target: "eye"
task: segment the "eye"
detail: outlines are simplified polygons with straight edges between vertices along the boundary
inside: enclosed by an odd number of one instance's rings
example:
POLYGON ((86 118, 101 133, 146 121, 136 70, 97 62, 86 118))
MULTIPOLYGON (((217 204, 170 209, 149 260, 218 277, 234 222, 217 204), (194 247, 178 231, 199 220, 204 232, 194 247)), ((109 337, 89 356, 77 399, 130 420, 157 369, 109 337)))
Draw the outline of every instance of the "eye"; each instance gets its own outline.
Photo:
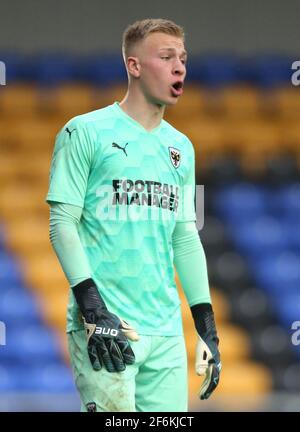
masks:
POLYGON ((166 59, 167 60, 171 58, 168 56, 163 56, 162 59, 166 59))

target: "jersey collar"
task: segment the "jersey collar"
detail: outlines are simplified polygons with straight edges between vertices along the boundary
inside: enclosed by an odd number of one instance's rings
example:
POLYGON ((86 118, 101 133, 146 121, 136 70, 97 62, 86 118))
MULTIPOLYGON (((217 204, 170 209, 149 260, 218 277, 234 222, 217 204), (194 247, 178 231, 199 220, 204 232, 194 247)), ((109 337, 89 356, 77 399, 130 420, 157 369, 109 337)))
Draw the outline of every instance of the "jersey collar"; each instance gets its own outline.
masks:
POLYGON ((117 101, 113 103, 114 110, 115 109, 118 113, 118 114, 122 116, 123 118, 134 126, 138 128, 144 132, 144 133, 153 134, 159 131, 161 128, 163 124, 163 120, 161 120, 160 124, 156 127, 151 130, 150 131, 143 127, 140 123, 135 120, 124 111, 123 110, 120 106, 118 101, 117 101))

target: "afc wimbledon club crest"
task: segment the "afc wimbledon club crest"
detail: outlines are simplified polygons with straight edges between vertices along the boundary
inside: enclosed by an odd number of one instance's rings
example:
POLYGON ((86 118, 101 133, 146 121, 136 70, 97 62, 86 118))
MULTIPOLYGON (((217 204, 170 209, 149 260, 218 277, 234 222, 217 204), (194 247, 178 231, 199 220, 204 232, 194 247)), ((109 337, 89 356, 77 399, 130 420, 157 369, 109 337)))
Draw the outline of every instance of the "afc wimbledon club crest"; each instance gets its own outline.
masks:
POLYGON ((173 147, 169 147, 169 152, 170 158, 172 163, 175 168, 178 168, 180 164, 180 160, 181 156, 180 155, 180 151, 177 149, 173 147))

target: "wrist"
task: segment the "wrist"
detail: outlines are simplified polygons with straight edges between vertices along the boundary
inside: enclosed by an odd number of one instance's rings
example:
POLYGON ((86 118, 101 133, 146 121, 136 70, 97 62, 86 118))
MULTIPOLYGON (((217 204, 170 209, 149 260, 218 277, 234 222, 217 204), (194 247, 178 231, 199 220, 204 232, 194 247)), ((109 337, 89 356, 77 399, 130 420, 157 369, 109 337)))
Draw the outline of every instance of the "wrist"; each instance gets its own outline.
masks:
POLYGON ((209 334, 216 336, 216 330, 213 309, 211 303, 200 303, 202 304, 197 304, 191 307, 191 311, 194 321, 196 330, 201 337, 205 337, 209 334))
POLYGON ((82 314, 85 318, 92 312, 96 310, 103 310, 103 311, 107 310, 106 306, 99 292, 95 283, 92 278, 89 278, 72 287, 72 290, 79 308, 82 314))

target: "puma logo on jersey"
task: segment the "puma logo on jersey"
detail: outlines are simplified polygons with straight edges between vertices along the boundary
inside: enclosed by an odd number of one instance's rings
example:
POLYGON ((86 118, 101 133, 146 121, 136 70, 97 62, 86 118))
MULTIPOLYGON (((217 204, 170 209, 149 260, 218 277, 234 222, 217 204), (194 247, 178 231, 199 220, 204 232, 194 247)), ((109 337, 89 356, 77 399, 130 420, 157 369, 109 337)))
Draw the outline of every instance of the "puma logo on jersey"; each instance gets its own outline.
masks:
POLYGON ((71 138, 72 131, 73 133, 76 129, 75 127, 74 129, 70 131, 70 129, 68 127, 64 130, 69 134, 69 138, 71 138))
POLYGON ((124 147, 122 147, 118 144, 114 142, 112 143, 112 147, 113 147, 123 150, 126 156, 127 156, 126 147, 128 144, 127 142, 124 147))
POLYGON ((105 335, 116 336, 118 335, 118 330, 114 329, 99 327, 97 326, 95 330, 95 334, 101 335, 105 335))

